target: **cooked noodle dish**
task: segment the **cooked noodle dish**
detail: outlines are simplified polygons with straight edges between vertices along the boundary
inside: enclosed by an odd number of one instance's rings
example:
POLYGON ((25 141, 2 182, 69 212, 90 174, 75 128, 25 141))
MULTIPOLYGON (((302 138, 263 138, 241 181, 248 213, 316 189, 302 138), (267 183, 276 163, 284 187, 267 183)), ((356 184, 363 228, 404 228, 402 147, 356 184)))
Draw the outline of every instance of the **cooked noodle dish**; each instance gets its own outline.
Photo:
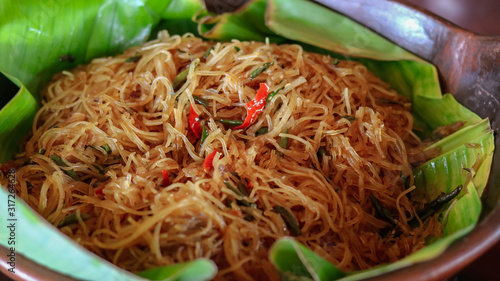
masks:
MULTIPOLYGON (((122 55, 95 59, 89 64, 56 74, 42 92, 42 106, 35 117, 32 129, 14 160, 17 165, 17 194, 44 218, 83 247, 123 269, 133 272, 204 258, 211 259, 218 269, 215 280, 280 280, 280 274, 270 260, 269 253, 274 243, 284 237, 290 237, 345 272, 360 270, 399 260, 424 247, 428 238, 442 236, 442 225, 435 205, 428 210, 429 203, 444 204, 460 192, 461 186, 435 203, 409 194, 415 189, 412 164, 424 162, 440 153, 439 149, 425 149, 432 143, 415 136, 410 102, 369 71, 363 64, 305 51, 300 45, 242 41, 216 42, 203 40, 191 34, 171 35, 162 30, 157 39, 127 50, 122 55)), ((440 130, 445 135, 457 130, 462 124, 453 124, 440 130)))

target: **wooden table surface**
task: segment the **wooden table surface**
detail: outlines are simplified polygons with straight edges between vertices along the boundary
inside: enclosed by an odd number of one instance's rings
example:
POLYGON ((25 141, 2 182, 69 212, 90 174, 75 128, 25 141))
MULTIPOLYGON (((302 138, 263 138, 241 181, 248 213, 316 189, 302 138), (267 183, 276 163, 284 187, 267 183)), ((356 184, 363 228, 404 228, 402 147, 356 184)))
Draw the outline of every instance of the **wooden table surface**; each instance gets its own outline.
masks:
MULTIPOLYGON (((399 0, 401 2, 411 3, 415 5, 420 6, 468 30, 484 35, 500 36, 500 0, 399 0)), ((447 279, 450 281, 476 281, 474 280, 489 281, 500 280, 500 278, 496 272, 497 266, 500 266, 500 243, 499 243, 477 260, 456 275, 447 279)), ((10 281, 11 280, 0 272, 0 280, 10 281)))

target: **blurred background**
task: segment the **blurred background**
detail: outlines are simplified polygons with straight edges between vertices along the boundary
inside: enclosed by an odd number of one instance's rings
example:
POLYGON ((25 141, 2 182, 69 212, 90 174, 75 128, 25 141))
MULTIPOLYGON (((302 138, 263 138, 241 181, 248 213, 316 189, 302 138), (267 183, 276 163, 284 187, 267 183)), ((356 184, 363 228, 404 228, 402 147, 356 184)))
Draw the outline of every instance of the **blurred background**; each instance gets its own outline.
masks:
MULTIPOLYGON (((398 0, 402 3, 407 3, 424 8, 450 21, 463 28, 482 35, 500 36, 500 0, 398 0)), ((447 279, 450 281, 473 281, 478 280, 487 281, 500 280, 499 275, 495 273, 500 260, 500 243, 499 243, 473 263, 454 276, 447 279)), ((211 7, 214 11, 220 11, 237 7, 247 1, 245 0, 226 1, 230 3, 220 7, 216 5, 211 7)), ((0 272, 0 281, 7 281, 12 280, 0 272)))
POLYGON ((398 2, 411 4, 422 7, 466 29, 482 35, 491 35, 500 36, 500 1, 496 0, 400 0, 398 2))

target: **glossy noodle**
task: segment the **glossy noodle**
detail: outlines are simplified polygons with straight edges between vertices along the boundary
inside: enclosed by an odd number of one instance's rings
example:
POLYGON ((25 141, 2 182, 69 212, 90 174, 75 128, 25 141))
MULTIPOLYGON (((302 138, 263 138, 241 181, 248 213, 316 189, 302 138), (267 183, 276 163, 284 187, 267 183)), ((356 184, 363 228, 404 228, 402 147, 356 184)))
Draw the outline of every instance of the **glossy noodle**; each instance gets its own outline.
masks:
POLYGON ((279 279, 278 273, 268 259, 269 248, 280 237, 291 236, 345 271, 370 268, 378 264, 395 261, 423 247, 427 236, 438 236, 441 231, 436 215, 413 227, 409 225, 421 203, 411 201, 408 195, 414 187, 402 179, 412 174, 411 163, 426 160, 422 142, 412 133, 411 104, 356 61, 337 61, 329 56, 309 53, 300 46, 238 41, 219 43, 204 41, 191 35, 171 36, 162 31, 157 40, 130 49, 117 57, 95 59, 88 65, 57 74, 43 93, 43 106, 36 116, 32 132, 18 157, 24 164, 17 172, 20 196, 51 223, 84 247, 117 265, 133 272, 203 257, 212 259, 219 269, 216 279, 256 280, 279 279), (247 116, 246 104, 255 98, 263 82, 269 86, 269 97, 261 111, 246 129, 238 126, 247 116), (391 214, 387 218, 378 213, 375 204, 391 214))

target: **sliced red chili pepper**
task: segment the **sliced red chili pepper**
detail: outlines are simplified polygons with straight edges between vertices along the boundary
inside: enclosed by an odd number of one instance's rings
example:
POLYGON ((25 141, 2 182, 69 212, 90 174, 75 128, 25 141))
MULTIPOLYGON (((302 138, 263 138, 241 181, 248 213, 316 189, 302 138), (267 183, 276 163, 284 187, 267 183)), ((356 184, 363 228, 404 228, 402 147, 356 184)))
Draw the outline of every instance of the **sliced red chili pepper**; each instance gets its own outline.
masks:
POLYGON ((166 170, 162 170, 163 176, 162 186, 164 187, 168 186, 170 182, 169 181, 169 176, 167 171, 166 170))
POLYGON ((269 89, 268 83, 260 83, 258 92, 255 97, 251 101, 246 104, 247 115, 242 125, 235 128, 236 129, 243 129, 251 125, 254 121, 257 116, 263 109, 266 103, 267 98, 269 89))
POLYGON ((232 209, 232 211, 233 215, 241 218, 242 216, 242 214, 240 210, 238 209, 232 209))
POLYGON ((95 190, 95 194, 99 196, 99 197, 103 197, 104 196, 103 189, 104 188, 99 188, 95 190))
POLYGON ((215 150, 213 152, 208 155, 207 156, 204 161, 203 165, 203 169, 205 172, 209 172, 213 167, 213 160, 215 156, 215 154, 219 151, 215 150))
POLYGON ((190 105, 190 113, 188 121, 191 129, 198 138, 202 137, 201 136, 201 128, 199 115, 197 114, 192 105, 190 105))

